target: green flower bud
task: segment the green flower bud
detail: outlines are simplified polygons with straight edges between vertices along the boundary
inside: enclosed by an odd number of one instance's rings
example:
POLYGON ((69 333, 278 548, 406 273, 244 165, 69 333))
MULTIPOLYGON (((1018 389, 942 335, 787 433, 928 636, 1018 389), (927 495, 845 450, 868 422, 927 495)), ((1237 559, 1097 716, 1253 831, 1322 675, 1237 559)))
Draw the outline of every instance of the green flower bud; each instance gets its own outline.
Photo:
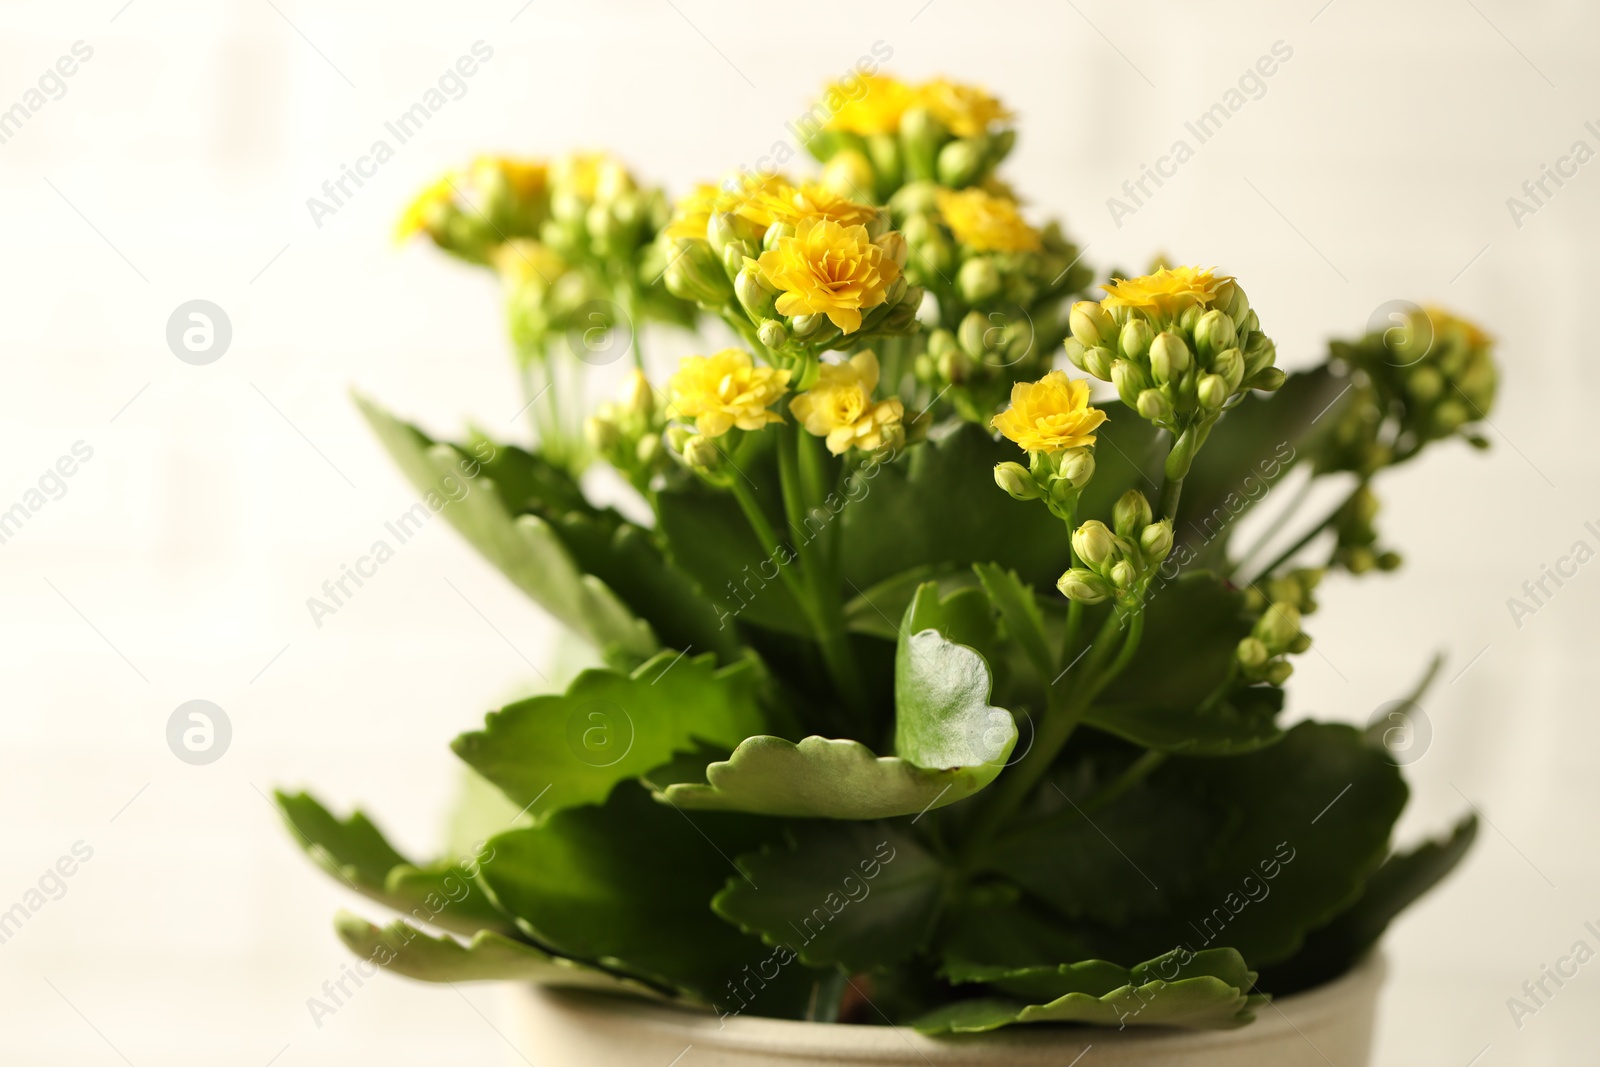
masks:
POLYGON ((1138 578, 1138 569, 1128 560, 1123 560, 1112 566, 1109 576, 1117 588, 1124 590, 1132 589, 1138 578))
POLYGON ((1235 346, 1216 353, 1211 362, 1211 369, 1213 373, 1223 378, 1228 384, 1230 394, 1237 391, 1244 377, 1245 363, 1242 352, 1235 346))
POLYGON ((1213 308, 1200 317, 1195 326, 1194 335, 1197 350, 1201 357, 1205 358, 1234 346, 1237 333, 1234 322, 1223 312, 1213 308))
POLYGON ((1233 393, 1225 379, 1215 374, 1207 374, 1198 382, 1197 395, 1200 405, 1210 411, 1219 410, 1233 393))
POLYGON ((1132 317, 1122 328, 1118 340, 1121 353, 1125 358, 1137 360, 1143 357, 1149 350, 1154 337, 1153 329, 1145 319, 1132 317))
POLYGON ((1164 519, 1162 521, 1148 525, 1141 531, 1139 539, 1141 550, 1146 560, 1153 564, 1162 562, 1169 554, 1173 545, 1173 531, 1171 521, 1164 519))
POLYGON ((664 437, 669 447, 675 452, 681 455, 688 441, 695 435, 695 431, 690 427, 683 425, 671 425, 664 432, 664 437))
POLYGON ((1016 461, 1008 461, 996 465, 994 469, 994 478, 997 485, 1015 499, 1024 501, 1036 499, 1041 495, 1039 487, 1028 470, 1016 461))
POLYGON ((1191 358, 1188 346, 1180 335, 1172 331, 1164 331, 1153 339, 1149 349, 1150 365, 1156 381, 1163 384, 1173 381, 1184 373, 1189 367, 1191 358))
POLYGON ((1298 609, 1290 604, 1280 602, 1272 605, 1264 612, 1254 627, 1254 633, 1270 649, 1286 649, 1301 632, 1301 615, 1298 609))
POLYGON ((907 176, 913 180, 934 180, 937 175, 937 153, 951 135, 924 107, 911 107, 902 114, 900 125, 901 146, 907 176))
POLYGON ((1390 572, 1399 568, 1403 562, 1401 555, 1393 551, 1386 551, 1378 555, 1376 562, 1378 569, 1385 572, 1390 572))
POLYGON ((827 321, 824 316, 817 314, 807 314, 793 317, 788 324, 794 336, 803 339, 814 333, 821 324, 827 321))
POLYGON ((721 254, 721 261, 728 278, 734 278, 745 266, 747 260, 753 260, 755 249, 743 240, 733 240, 723 246, 721 254))
POLYGON ((999 273, 990 257, 977 257, 964 262, 957 276, 957 285, 963 299, 970 304, 983 304, 990 300, 1000 292, 1002 281, 999 273))
POLYGON ((1102 345, 1112 341, 1117 337, 1117 328, 1111 317, 1100 304, 1092 301, 1079 301, 1073 305, 1069 314, 1069 325, 1073 336, 1086 346, 1102 345))
POLYGON ((1057 587, 1060 592, 1069 599, 1087 605, 1097 604, 1107 599, 1112 594, 1112 589, 1108 582, 1097 574, 1084 568, 1071 568, 1058 579, 1057 587))
POLYGON ((982 360, 987 353, 987 334, 990 324, 988 319, 981 311, 972 310, 963 319, 959 326, 957 336, 962 349, 975 360, 982 360))
POLYGON ((1303 632, 1288 644, 1287 652, 1298 654, 1308 651, 1312 645, 1312 638, 1303 632))
POLYGON ((735 224, 735 215, 727 212, 715 212, 708 217, 706 237, 714 252, 720 257, 728 243, 738 239, 738 233, 735 224))
POLYGON ((1280 660, 1272 663, 1266 667, 1264 674, 1265 680, 1272 685, 1281 687, 1292 675, 1294 671, 1293 665, 1287 661, 1280 660))
POLYGON ((1097 346, 1086 351, 1084 369, 1090 374, 1101 381, 1113 381, 1113 368, 1116 360, 1112 351, 1104 347, 1097 346))
POLYGON ((664 272, 664 282, 669 292, 680 298, 715 307, 724 304, 733 296, 731 283, 711 247, 705 242, 680 238, 664 272))
POLYGON ((910 249, 909 244, 903 233, 897 231, 887 234, 877 242, 884 255, 891 259, 903 269, 908 261, 910 249))
POLYGON ((1124 403, 1131 407, 1137 408, 1139 394, 1150 386, 1150 382, 1142 370, 1129 360, 1117 359, 1112 364, 1110 377, 1124 403))
MULTIPOLYGON (((865 140, 871 162, 878 175, 877 186, 880 196, 902 184, 903 160, 899 142, 892 134, 873 134, 865 140)), ((858 187, 867 188, 864 184, 857 182, 858 187)))
POLYGON ((985 156, 978 146, 971 141, 962 139, 953 141, 943 146, 937 157, 937 175, 940 183, 955 188, 962 188, 970 184, 980 173, 985 162, 985 156))
POLYGON ((1097 465, 1091 449, 1084 448, 1068 450, 1059 461, 1060 477, 1066 481, 1075 489, 1081 489, 1091 481, 1097 465))
POLYGON ((1231 280, 1218 290, 1217 299, 1218 307, 1224 309, 1238 331, 1242 330, 1250 313, 1250 308, 1248 298, 1236 280, 1231 280))
POLYGON ((760 282, 757 269, 747 266, 739 270, 734 281, 734 290, 738 300, 752 320, 759 321, 769 319, 776 314, 774 297, 760 282))
POLYGON ((717 470, 722 460, 722 454, 713 440, 699 434, 694 434, 685 441, 682 452, 685 463, 694 470, 705 473, 711 473, 717 470))
POLYGON ((1266 663, 1269 657, 1268 649, 1258 638, 1251 636, 1241 639, 1236 649, 1236 658, 1243 667, 1250 669, 1258 668, 1266 663))
POLYGON ((604 452, 615 446, 622 438, 621 430, 614 421, 597 413, 586 418, 584 424, 584 436, 588 443, 597 451, 604 452))
POLYGON ((1244 348, 1245 366, 1245 379, 1252 378, 1274 364, 1276 356, 1275 345, 1270 339, 1258 333, 1251 336, 1244 348))
POLYGON ((1153 517, 1151 506, 1143 493, 1136 489, 1130 489, 1121 496, 1113 507, 1113 525, 1118 535, 1130 540, 1134 539, 1141 530, 1152 523, 1153 517))
POLYGON ((786 344, 789 339, 789 332, 780 321, 773 319, 764 320, 758 329, 758 337, 762 344, 769 349, 775 350, 786 344))
POLYGON ((1078 557, 1082 562, 1093 568, 1098 568, 1110 560, 1115 550, 1115 540, 1110 530, 1099 520, 1090 520, 1080 525, 1071 535, 1072 546, 1078 557))
POLYGON ((1088 348, 1075 338, 1069 336, 1063 343, 1065 351, 1070 362, 1081 370, 1088 371, 1086 356, 1088 348))
POLYGON ((1432 421, 1436 432, 1449 435, 1469 420, 1469 414, 1465 405, 1453 397, 1438 404, 1433 413, 1432 421))
POLYGON ((663 446, 661 436, 654 434, 648 434, 639 440, 635 449, 636 456, 640 463, 647 467, 651 466, 659 459, 663 446))
POLYGON ((1249 387, 1266 392, 1275 392, 1285 383, 1287 376, 1284 371, 1276 367, 1270 367, 1248 380, 1249 387))
POLYGON ((1434 367, 1424 364, 1414 368, 1405 381, 1406 392, 1419 402, 1427 403, 1437 399, 1444 390, 1445 384, 1443 375, 1434 367))
POLYGON ((1172 406, 1161 390, 1154 388, 1141 390, 1137 398, 1136 409, 1141 417, 1149 421, 1159 423, 1169 420, 1172 415, 1172 406))

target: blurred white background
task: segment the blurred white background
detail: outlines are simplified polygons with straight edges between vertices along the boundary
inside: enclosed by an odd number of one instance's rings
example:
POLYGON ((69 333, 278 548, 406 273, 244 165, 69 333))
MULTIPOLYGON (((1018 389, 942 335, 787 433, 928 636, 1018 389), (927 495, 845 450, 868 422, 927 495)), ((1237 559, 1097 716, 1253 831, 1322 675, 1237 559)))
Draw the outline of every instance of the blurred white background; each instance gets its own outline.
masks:
POLYGON ((985 84, 1020 113, 1021 142, 1006 171, 1040 216, 1061 215, 1096 267, 1141 265, 1158 249, 1240 275, 1288 365, 1313 362, 1328 334, 1355 332, 1389 298, 1442 302, 1481 319, 1499 338, 1505 384, 1485 457, 1453 444, 1382 482, 1385 532, 1409 563, 1399 575, 1329 583, 1293 688, 1294 712, 1359 721, 1407 688, 1435 648, 1448 653, 1401 838, 1443 827, 1472 802, 1491 820, 1463 871, 1393 928, 1378 1059, 1385 1067, 1593 1063, 1600 970, 1586 969, 1519 1029, 1505 1003, 1600 920, 1595 705, 1600 567, 1585 568, 1519 629, 1506 601, 1600 522, 1600 478, 1589 433, 1600 374, 1591 355, 1600 162, 1587 163, 1518 227, 1506 201, 1581 140, 1600 150, 1599 16, 1592 5, 1491 0, 1301 0, 1222 5, 929 0, 753 5, 704 0, 373 2, 145 0, 11 3, 0 15, 0 110, 11 106, 81 40, 93 55, 0 149, 1 511, 82 440, 93 455, 0 551, 4 851, 0 851, 0 910, 17 901, 78 840, 94 854, 0 951, 0 1062, 65 1065, 521 1064, 504 990, 378 980, 317 1027, 305 1004, 346 960, 328 919, 351 895, 306 863, 264 798, 274 785, 314 784, 330 803, 363 803, 408 851, 432 849, 457 772, 445 742, 531 682, 557 658, 553 626, 442 524, 432 524, 318 630, 304 604, 414 499, 346 398, 352 384, 443 432, 472 420, 505 435, 519 406, 492 284, 422 245, 397 252, 389 238, 396 211, 425 181, 482 149, 537 154, 603 144, 675 191, 767 153, 818 88, 881 40, 905 78, 944 74, 985 84), (319 228, 304 204, 479 39, 494 53, 446 108, 319 228), (1280 41, 1293 56, 1152 200, 1117 226, 1105 203, 1280 41), (224 758, 201 768, 175 760, 163 733, 174 707, 197 697, 224 707, 235 733, 224 758), (163 337, 173 308, 200 297, 226 309, 233 345, 209 367, 178 362, 163 337))

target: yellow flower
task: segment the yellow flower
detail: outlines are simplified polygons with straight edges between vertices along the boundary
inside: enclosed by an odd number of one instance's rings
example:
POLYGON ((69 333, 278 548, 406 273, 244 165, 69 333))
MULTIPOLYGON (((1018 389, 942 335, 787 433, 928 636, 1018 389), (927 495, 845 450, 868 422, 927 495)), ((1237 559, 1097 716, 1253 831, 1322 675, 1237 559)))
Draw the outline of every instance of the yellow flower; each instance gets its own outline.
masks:
POLYGON ((527 238, 514 238, 495 247, 489 258, 504 283, 512 289, 519 289, 526 286, 547 287, 567 272, 567 264, 557 252, 541 242, 527 238))
POLYGON ((903 440, 903 405, 897 397, 874 403, 872 397, 880 375, 876 355, 869 351, 860 353, 843 363, 820 365, 817 383, 808 391, 798 395, 790 401, 790 411, 809 433, 824 438, 830 452, 838 456, 853 447, 872 452, 887 445, 897 447, 903 440))
POLYGON ((821 104, 831 113, 826 127, 863 135, 897 132, 903 112, 917 101, 915 94, 907 85, 892 77, 876 75, 862 75, 852 84, 836 82, 828 86, 822 95, 821 104))
POLYGON ((445 175, 421 191, 403 211, 395 229, 395 241, 401 242, 426 230, 431 219, 438 209, 451 203, 456 195, 454 182, 460 176, 452 172, 445 175))
POLYGON ((1191 305, 1208 306, 1214 301, 1223 285, 1232 280, 1229 276, 1214 274, 1211 270, 1188 266, 1180 266, 1173 269, 1162 268, 1140 278, 1112 280, 1103 286, 1108 295, 1100 302, 1103 308, 1125 307, 1137 309, 1162 317, 1176 316, 1191 305))
POLYGON ((555 160, 550 167, 551 184, 583 200, 608 202, 620 194, 633 189, 633 181, 626 168, 619 160, 605 152, 576 152, 555 160))
POLYGON ((940 213, 956 238, 973 249, 981 251, 1038 251, 1041 247, 1041 234, 1023 220, 1013 200, 993 195, 977 187, 956 191, 940 188, 935 193, 940 213))
POLYGON ((827 218, 811 217, 797 223, 795 236, 780 238, 772 249, 761 254, 758 261, 760 271, 780 292, 775 305, 781 315, 825 314, 834 325, 848 335, 861 327, 862 311, 885 303, 888 288, 900 277, 900 267, 860 225, 844 226, 827 218))
POLYGON ((773 205, 783 203, 786 196, 794 193, 794 186, 779 174, 743 172, 728 178, 720 185, 703 183, 678 201, 671 221, 665 231, 669 238, 706 239, 709 220, 713 214, 729 212, 746 219, 757 229, 764 230, 774 221, 773 205))
POLYGON ((525 160, 495 156, 480 156, 473 162, 470 172, 474 187, 481 189, 487 184, 486 180, 496 175, 503 179, 517 199, 525 202, 533 200, 544 195, 548 186, 549 168, 542 160, 525 160))
POLYGON ((790 371, 755 366, 749 353, 730 348, 708 356, 690 356, 683 358, 668 384, 670 418, 695 419, 697 432, 707 437, 721 436, 734 427, 750 431, 759 430, 770 423, 782 421, 781 414, 767 409, 786 392, 790 371))
POLYGON ((1096 439, 1093 431, 1107 419, 1106 413, 1089 405, 1089 387, 1086 381, 1070 379, 1062 370, 1053 370, 1035 383, 1017 383, 1013 385, 1010 406, 992 420, 992 427, 1027 451, 1048 453, 1093 445, 1096 439))
POLYGON ((880 214, 881 209, 849 199, 813 182, 807 182, 798 187, 770 184, 752 194, 749 204, 743 214, 754 221, 764 218, 767 226, 774 222, 783 222, 796 226, 807 217, 818 216, 846 226, 867 225, 880 214))
POLYGON ((959 137, 974 137, 984 134, 991 123, 1009 120, 1013 115, 1000 102, 979 87, 952 82, 944 78, 938 78, 923 84, 917 91, 918 101, 932 113, 946 128, 959 137))

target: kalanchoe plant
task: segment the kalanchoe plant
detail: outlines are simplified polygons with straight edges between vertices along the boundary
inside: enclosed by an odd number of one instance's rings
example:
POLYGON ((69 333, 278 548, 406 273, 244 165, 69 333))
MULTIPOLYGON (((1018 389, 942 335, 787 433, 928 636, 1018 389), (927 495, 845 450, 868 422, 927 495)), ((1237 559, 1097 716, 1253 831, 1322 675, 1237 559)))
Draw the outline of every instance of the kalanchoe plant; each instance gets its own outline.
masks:
POLYGON ((695 191, 669 215, 619 173, 564 188, 554 170, 490 167, 483 203, 463 211, 454 184, 412 215, 448 251, 498 265, 535 240, 595 290, 686 322, 690 303, 723 320, 743 345, 688 357, 653 382, 642 367, 586 423, 589 447, 639 493, 644 523, 589 501, 555 443, 441 442, 362 400, 373 428, 421 493, 465 482, 440 508, 459 531, 529 596, 592 646, 604 665, 581 673, 565 691, 511 703, 452 745, 480 785, 504 796, 504 817, 439 860, 418 864, 399 854, 361 812, 339 818, 306 794, 278 795, 289 824, 321 866, 404 917, 381 926, 341 914, 336 928, 352 950, 402 974, 437 982, 504 978, 672 1001, 719 1014, 910 1024, 930 1033, 978 1032, 1026 1022, 1231 1028, 1263 1000, 1340 975, 1369 949, 1395 914, 1451 870, 1474 838, 1470 818, 1441 841, 1394 852, 1389 838, 1408 791, 1379 738, 1330 722, 1278 723, 1323 568, 1296 563, 1320 532, 1336 531, 1333 561, 1353 571, 1372 541, 1372 476, 1483 418, 1495 391, 1487 337, 1460 319, 1420 310, 1404 329, 1336 345, 1327 364, 1288 376, 1238 280, 1186 265, 1106 282, 1104 300, 1071 302, 1069 247, 1025 222, 988 173, 1011 142, 1003 108, 982 92, 941 82, 915 90, 880 77, 815 142, 829 184, 750 176, 695 191), (1295 464, 1360 482, 1348 500, 1265 568, 1231 547, 1232 522, 1295 464), (997 303, 1020 309, 1059 305, 1048 347, 973 386, 969 362, 996 348, 968 322, 997 303))

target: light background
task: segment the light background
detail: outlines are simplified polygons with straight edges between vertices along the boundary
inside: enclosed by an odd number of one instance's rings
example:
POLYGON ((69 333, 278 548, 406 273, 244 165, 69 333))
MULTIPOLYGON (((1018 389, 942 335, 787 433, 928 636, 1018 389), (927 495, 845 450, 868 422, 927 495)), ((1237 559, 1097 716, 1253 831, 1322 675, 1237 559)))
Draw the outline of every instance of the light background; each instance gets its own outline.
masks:
POLYGON ((1097 268, 1139 266, 1157 249, 1239 274, 1289 366, 1313 362, 1326 335, 1355 332, 1386 299, 1438 300, 1478 317, 1499 337, 1505 384, 1485 457, 1453 444, 1382 482, 1385 531, 1409 561, 1400 575, 1329 583, 1292 691, 1293 711, 1359 721, 1406 689, 1434 648, 1451 657, 1427 710, 1435 728, 1400 835, 1410 841, 1477 803, 1491 821, 1463 871, 1393 928, 1378 1061, 1386 1067, 1593 1063, 1600 971, 1586 969, 1518 1030, 1505 1003, 1600 920, 1595 703, 1600 567, 1586 567, 1519 629, 1506 601, 1580 539, 1600 548, 1592 415, 1596 387, 1593 245, 1600 213, 1600 163, 1591 163, 1518 228, 1505 201, 1580 139, 1600 150, 1593 5, 1502 0, 1321 0, 1227 5, 914 1, 761 5, 665 0, 583 5, 503 0, 424 4, 241 0, 101 0, 95 3, 8 3, 0 19, 0 108, 7 107, 79 39, 94 55, 0 152, 1 511, 80 439, 94 456, 0 553, 1 910, 80 838, 94 856, 0 953, 0 1062, 65 1065, 521 1063, 503 990, 427 987, 384 976, 317 1028, 305 1004, 346 960, 328 919, 351 896, 304 861, 262 796, 277 784, 312 784, 334 804, 364 803, 405 849, 433 848, 456 773, 445 742, 557 662, 552 625, 442 524, 430 525, 319 630, 304 602, 414 500, 346 398, 352 384, 442 431, 471 420, 509 435, 517 399, 492 285, 428 249, 389 244, 396 210, 434 174, 486 148, 532 154, 605 144, 674 190, 767 153, 820 84, 884 41, 901 76, 949 75, 986 84, 1020 113, 1022 138, 1006 172, 1042 216, 1059 214, 1097 268), (337 214, 314 226, 304 203, 481 38, 495 53, 453 101, 337 214), (1294 55, 1158 195, 1118 228, 1104 203, 1280 40, 1294 55), (171 310, 197 296, 222 305, 235 329, 226 357, 205 368, 179 363, 163 341, 171 310), (192 697, 216 701, 232 719, 233 747, 211 767, 183 765, 165 747, 167 716, 192 697))

